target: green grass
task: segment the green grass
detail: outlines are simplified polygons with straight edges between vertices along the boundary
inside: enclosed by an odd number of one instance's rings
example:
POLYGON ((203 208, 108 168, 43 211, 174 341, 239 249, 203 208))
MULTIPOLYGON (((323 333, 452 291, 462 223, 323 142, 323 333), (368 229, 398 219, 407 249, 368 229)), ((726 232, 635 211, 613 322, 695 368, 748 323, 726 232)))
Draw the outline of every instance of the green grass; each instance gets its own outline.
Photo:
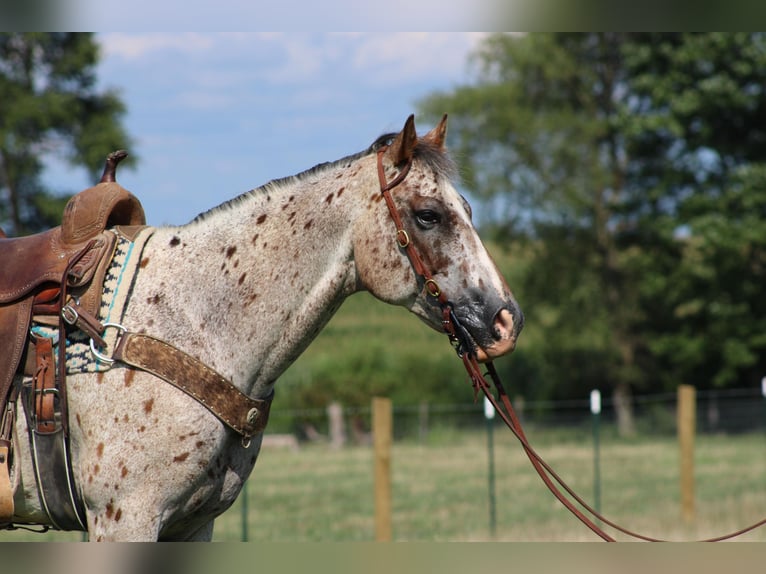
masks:
MULTIPOLYGON (((634 439, 623 441, 605 434, 601 445, 602 511, 607 517, 629 528, 654 537, 682 540, 707 538, 743 527, 766 517, 766 441, 763 434, 697 437, 695 459, 697 520, 692 524, 684 525, 680 513, 678 446, 674 438, 634 439)), ((326 445, 304 445, 297 451, 265 447, 248 484, 249 540, 267 542, 369 541, 374 539, 373 454, 370 447, 354 446, 335 451, 326 445)), ((457 432, 447 429, 433 433, 424 445, 413 441, 395 442, 392 455, 393 501, 393 536, 396 541, 490 541, 488 526, 488 454, 485 433, 479 431, 457 432)), ((599 540, 565 510, 545 488, 509 432, 498 426, 495 433, 497 508, 497 541, 592 541, 599 540)), ((563 437, 561 429, 551 432, 531 428, 526 432, 539 452, 574 489, 589 502, 593 500, 593 453, 589 433, 578 429, 563 437)), ((239 541, 241 536, 241 499, 216 521, 214 541, 239 541)), ((1 533, 0 540, 81 540, 80 533, 49 533, 44 535, 1 533)), ((740 539, 766 542, 766 526, 740 539)), ((614 533, 619 540, 627 537, 614 533)))
MULTIPOLYGON (((602 445, 602 509, 605 515, 627 527, 658 538, 695 539, 714 536, 766 518, 766 443, 762 434, 733 437, 711 436, 698 437, 696 457, 697 520, 685 526, 680 517, 677 443, 672 438, 624 442, 617 440, 602 445)), ((314 444, 297 452, 265 449, 249 484, 249 539, 260 541, 357 541, 374 539, 372 455, 370 448, 354 447, 338 451, 314 444)), ((486 435, 474 432, 440 444, 396 443, 393 450, 393 529, 395 541, 489 541, 486 435)), ((565 541, 598 540, 549 494, 508 432, 496 434, 497 508, 497 540, 532 541, 565 541)), ((593 451, 589 441, 552 443, 542 438, 538 450, 572 487, 588 501, 593 499, 593 451)), ((216 522, 215 540, 239 540, 239 502, 216 522)), ((741 539, 766 541, 766 527, 741 539)))

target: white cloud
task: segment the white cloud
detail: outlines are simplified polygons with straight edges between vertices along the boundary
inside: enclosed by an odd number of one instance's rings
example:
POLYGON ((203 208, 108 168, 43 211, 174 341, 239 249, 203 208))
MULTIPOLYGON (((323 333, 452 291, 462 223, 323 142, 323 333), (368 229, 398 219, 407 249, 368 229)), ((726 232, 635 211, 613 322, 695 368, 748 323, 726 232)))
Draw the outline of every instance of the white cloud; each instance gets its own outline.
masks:
POLYGON ((422 32, 420 33, 402 33, 367 35, 361 35, 360 41, 353 54, 353 65, 358 69, 368 71, 372 82, 381 83, 408 81, 435 76, 457 79, 464 76, 468 55, 486 37, 487 33, 444 33, 422 32))
POLYGON ((332 43, 327 43, 323 36, 317 43, 317 39, 305 34, 280 34, 261 38, 262 42, 269 44, 269 48, 275 52, 276 59, 267 68, 265 75, 266 79, 276 84, 295 83, 306 83, 316 77, 333 57, 334 51, 332 43))
MULTIPOLYGON (((416 33, 399 32, 395 33, 343 33, 339 34, 273 33, 103 33, 99 38, 106 57, 113 57, 134 62, 171 54, 195 61, 203 57, 241 62, 246 76, 249 67, 257 66, 259 74, 268 82, 281 85, 307 83, 320 76, 329 66, 344 67, 361 74, 360 79, 370 85, 378 85, 385 82, 410 81, 434 75, 458 78, 464 74, 467 54, 485 37, 486 33, 459 32, 455 33, 425 32, 416 33)), ((201 73, 212 73, 200 68, 201 73)))
POLYGON ((172 34, 160 33, 137 34, 119 33, 106 33, 100 35, 99 40, 106 57, 118 57, 128 60, 135 60, 147 57, 159 51, 200 52, 210 50, 214 43, 214 39, 211 35, 196 33, 176 33, 172 34))

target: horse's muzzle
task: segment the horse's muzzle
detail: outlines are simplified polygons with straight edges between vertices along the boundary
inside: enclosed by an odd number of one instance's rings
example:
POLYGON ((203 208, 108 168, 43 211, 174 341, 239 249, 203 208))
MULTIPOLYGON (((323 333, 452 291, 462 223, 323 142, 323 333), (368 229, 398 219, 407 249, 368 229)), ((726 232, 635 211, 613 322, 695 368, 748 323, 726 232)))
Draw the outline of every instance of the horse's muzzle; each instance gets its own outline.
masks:
POLYGON ((512 352, 515 348, 518 337, 520 332, 523 327, 524 319, 523 315, 516 305, 512 305, 513 311, 505 307, 499 310, 494 317, 490 331, 492 342, 488 345, 477 345, 476 350, 477 360, 481 362, 485 362, 512 352))
POLYGON ((524 317, 515 301, 511 298, 504 301, 496 300, 495 305, 489 304, 484 295, 473 292, 470 296, 461 298, 453 310, 461 326, 472 340, 474 352, 480 362, 485 362, 512 352, 524 323, 524 317))

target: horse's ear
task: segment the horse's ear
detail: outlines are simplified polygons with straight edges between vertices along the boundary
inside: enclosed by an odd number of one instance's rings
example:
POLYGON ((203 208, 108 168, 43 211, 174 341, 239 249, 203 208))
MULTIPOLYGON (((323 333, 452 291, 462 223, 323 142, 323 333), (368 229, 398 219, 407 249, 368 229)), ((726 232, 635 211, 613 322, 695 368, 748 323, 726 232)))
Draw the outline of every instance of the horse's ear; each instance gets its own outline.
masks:
POLYGON ((447 114, 444 114, 439 124, 426 134, 423 139, 428 141, 439 149, 443 149, 445 145, 446 134, 447 130, 447 114))
POLYGON ((417 142, 417 136, 414 121, 414 115, 411 114, 406 121, 403 129, 394 139, 390 145, 387 154, 395 166, 408 161, 412 158, 413 151, 417 142))

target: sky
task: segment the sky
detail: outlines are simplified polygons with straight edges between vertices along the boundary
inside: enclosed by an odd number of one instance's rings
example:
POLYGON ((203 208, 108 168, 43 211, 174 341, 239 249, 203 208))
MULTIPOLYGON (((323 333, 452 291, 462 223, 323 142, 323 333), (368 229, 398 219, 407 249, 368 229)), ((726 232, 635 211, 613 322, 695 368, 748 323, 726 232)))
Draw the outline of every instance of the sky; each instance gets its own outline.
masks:
MULTIPOLYGON (((416 101, 435 91, 449 90, 470 80, 469 54, 477 48, 486 34, 465 32, 308 33, 126 33, 106 32, 95 34, 103 54, 97 70, 99 89, 116 90, 128 109, 123 122, 134 143, 129 151, 138 158, 137 167, 118 170, 118 181, 142 200, 149 225, 182 225, 209 208, 271 180, 292 175, 325 161, 332 161, 367 148, 381 133, 401 130, 408 115, 417 112, 416 101)), ((93 184, 84 172, 51 158, 44 180, 56 191, 73 193, 93 184)), ((415 117, 419 134, 433 127, 415 117)))

